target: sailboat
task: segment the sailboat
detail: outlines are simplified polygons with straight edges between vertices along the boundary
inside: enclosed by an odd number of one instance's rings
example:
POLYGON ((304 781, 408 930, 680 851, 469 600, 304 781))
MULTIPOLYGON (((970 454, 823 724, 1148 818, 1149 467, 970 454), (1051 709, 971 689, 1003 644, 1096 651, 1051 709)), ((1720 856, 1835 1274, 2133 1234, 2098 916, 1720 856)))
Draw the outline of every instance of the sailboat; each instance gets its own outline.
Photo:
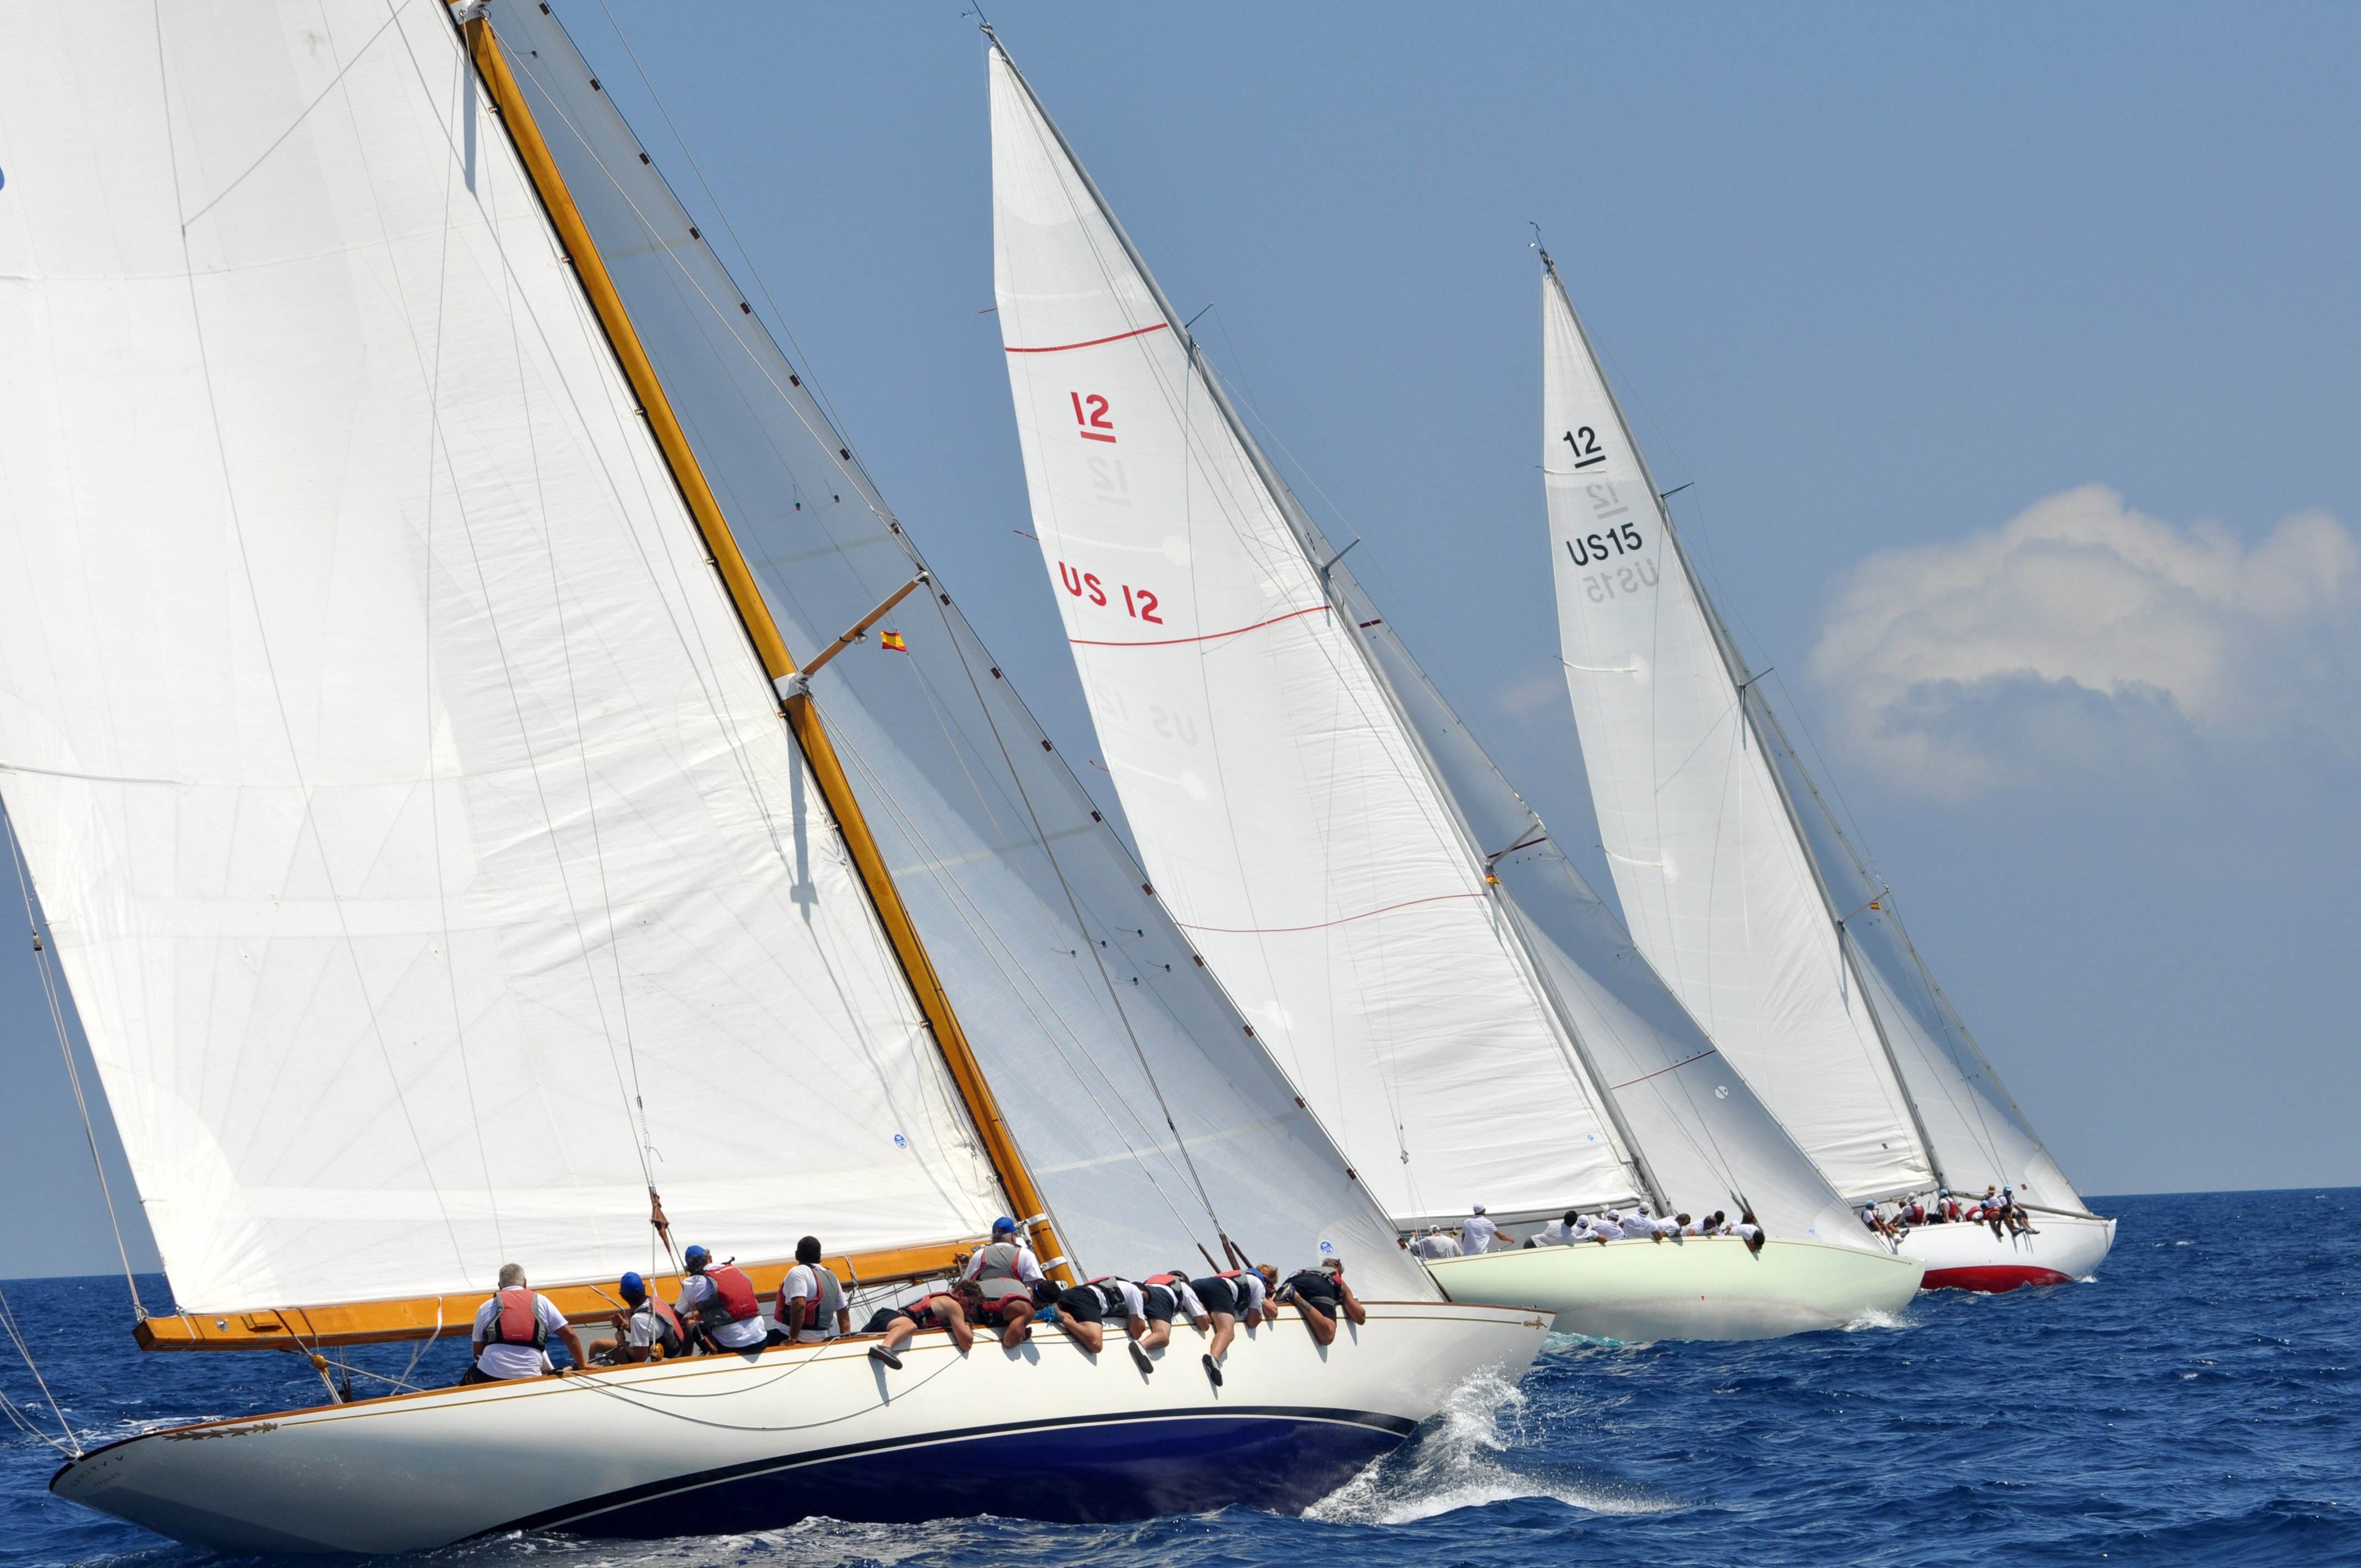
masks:
POLYGON ((631 1537, 984 1512, 1071 1519, 1307 1503, 1393 1445, 1482 1367, 1521 1373, 1547 1329, 1532 1310, 1444 1303, 1216 988, 1073 780, 1013 759, 1040 739, 935 579, 544 5, 324 2, 296 6, 17 8, 2 50, 0 412, 14 433, 0 501, 0 790, 175 1297, 135 1330, 150 1351, 296 1351, 327 1372, 342 1347, 461 1335, 509 1260, 575 1319, 605 1318, 626 1268, 669 1294, 678 1231, 738 1258, 766 1290, 804 1232, 869 1296, 944 1274, 997 1211, 1014 1214, 1052 1273, 1339 1256, 1355 1270, 1369 1321, 1324 1349, 1288 1321, 1242 1339, 1218 1385, 1181 1338, 1154 1373, 1045 1332, 1020 1348, 919 1342, 888 1370, 856 1339, 375 1398, 155 1429, 79 1453, 50 1482, 55 1495, 219 1552, 404 1552, 515 1529, 631 1537), (910 609, 891 661, 860 637, 897 602, 910 609))
POLYGON ((1922 1271, 1852 1223, 1839 1198, 1685 1014, 1413 663, 1265 457, 1096 186, 995 37, 990 53, 998 313, 1039 544, 1106 762, 1159 893, 1404 1235, 1488 1209, 1505 1224, 1629 1205, 1753 1211, 1774 1239, 1759 1255, 1733 1237, 1523 1248, 1428 1264, 1455 1299, 1524 1301, 1551 1310, 1559 1330, 1610 1339, 1752 1338, 1839 1324, 1907 1302, 1922 1271))
POLYGON ((1901 1251, 1927 1264, 1925 1287, 1998 1290, 2087 1277, 2111 1248, 2114 1222, 2091 1212, 2010 1097, 1905 932, 1892 889, 1873 874, 1813 781, 1706 592, 1606 379, 1554 262, 1543 252, 1543 463, 1565 671, 1604 845, 1627 920, 1656 970, 1850 1203, 1864 1205, 1943 1189, 1968 1200, 2007 1187, 2034 1220, 2029 1234, 1978 1223, 1924 1224, 1905 1231, 1901 1251))

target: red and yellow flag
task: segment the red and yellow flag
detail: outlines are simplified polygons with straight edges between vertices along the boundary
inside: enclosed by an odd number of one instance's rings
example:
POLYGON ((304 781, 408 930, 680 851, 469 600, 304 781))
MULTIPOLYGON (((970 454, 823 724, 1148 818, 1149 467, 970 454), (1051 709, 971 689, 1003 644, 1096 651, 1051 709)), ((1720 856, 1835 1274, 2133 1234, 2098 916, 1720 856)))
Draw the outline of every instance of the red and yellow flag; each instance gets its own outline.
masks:
POLYGON ((904 637, 897 631, 887 630, 881 633, 880 640, 881 647, 885 650, 906 652, 907 649, 904 637))

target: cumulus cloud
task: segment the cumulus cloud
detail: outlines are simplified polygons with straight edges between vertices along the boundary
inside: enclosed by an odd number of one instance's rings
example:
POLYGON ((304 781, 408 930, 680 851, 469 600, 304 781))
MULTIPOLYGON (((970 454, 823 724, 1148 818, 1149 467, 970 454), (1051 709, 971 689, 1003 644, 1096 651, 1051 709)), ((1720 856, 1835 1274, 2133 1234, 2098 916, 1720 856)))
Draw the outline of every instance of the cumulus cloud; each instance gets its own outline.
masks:
POLYGON ((2150 777, 2212 755, 2295 743, 2353 757, 2361 686, 2361 553, 2350 530, 2319 511, 2289 516, 2251 546, 2213 522, 2181 528, 2133 511, 2114 490, 2092 484, 2044 499, 2004 525, 1954 543, 1883 552, 1864 561, 1839 586, 1809 665, 1815 680, 1834 696, 1847 741, 1899 782, 1950 797, 2077 774, 2122 779, 2150 777))

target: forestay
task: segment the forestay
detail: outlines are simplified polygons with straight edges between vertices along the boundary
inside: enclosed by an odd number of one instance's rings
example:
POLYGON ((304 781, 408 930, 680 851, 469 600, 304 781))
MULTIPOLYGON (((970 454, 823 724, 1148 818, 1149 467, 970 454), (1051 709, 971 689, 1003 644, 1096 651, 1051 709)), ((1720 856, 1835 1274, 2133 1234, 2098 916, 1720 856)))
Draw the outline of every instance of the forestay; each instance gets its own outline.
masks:
POLYGON ((1837 1188, 1856 1201, 1916 1190, 1939 1178, 1960 1187, 2011 1180, 2061 1206, 2081 1206, 1932 985, 1883 896, 1844 842, 1712 613, 1554 268, 1543 276, 1543 461, 1565 673, 1610 867, 1636 941, 1725 1054, 1733 1058, 1837 1188))
MULTIPOLYGON (((1285 1263, 1328 1246, 1349 1260, 1365 1294, 1424 1298, 1433 1289, 1395 1247, 1384 1219, 1223 993, 961 612, 947 584, 934 578, 879 625, 901 632, 904 652, 857 645, 818 672, 812 687, 897 885, 1072 1255, 1090 1271, 1186 1263, 1199 1245, 1222 1256, 1220 1223, 1250 1257, 1285 1263)), ((788 644, 807 661, 924 568, 917 546, 674 192, 557 21, 535 4, 496 0, 489 14, 538 121, 788 644)))
POLYGON ((303 5, 17 7, 0 62, 0 424, 11 433, 0 500, 0 775, 179 1304, 195 1311, 480 1288, 510 1259, 547 1283, 651 1265, 650 1180, 677 1225, 730 1252, 783 1256, 806 1230, 851 1250, 976 1234, 1001 1201, 908 991, 642 420, 439 3, 309 0, 303 5))
POLYGON ((1275 487, 1216 402, 1217 389, 1021 77, 995 47, 991 62, 997 298, 1037 532, 1110 769, 1159 893, 1398 1223, 1464 1214, 1471 1201, 1531 1213, 1631 1196, 1635 1183, 1455 811, 1283 512, 1275 487))

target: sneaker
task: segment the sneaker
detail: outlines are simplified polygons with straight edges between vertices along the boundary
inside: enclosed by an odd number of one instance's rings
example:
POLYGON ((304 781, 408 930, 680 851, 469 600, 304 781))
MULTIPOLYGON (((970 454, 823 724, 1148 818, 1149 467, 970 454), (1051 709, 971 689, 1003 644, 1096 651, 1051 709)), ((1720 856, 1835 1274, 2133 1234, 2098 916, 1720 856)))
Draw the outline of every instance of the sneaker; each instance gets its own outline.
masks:
POLYGON ((1137 1342, 1127 1342, 1131 1357, 1143 1374, 1152 1374, 1155 1369, 1154 1364, 1148 1353, 1137 1342))
POLYGON ((1217 1388, 1224 1385, 1224 1375, 1211 1354, 1206 1354, 1202 1356, 1203 1367, 1213 1386, 1217 1388))
POLYGON ((898 1370, 902 1369, 902 1363, 898 1355, 882 1345, 872 1345, 868 1351, 868 1356, 873 1360, 891 1369, 898 1370))

